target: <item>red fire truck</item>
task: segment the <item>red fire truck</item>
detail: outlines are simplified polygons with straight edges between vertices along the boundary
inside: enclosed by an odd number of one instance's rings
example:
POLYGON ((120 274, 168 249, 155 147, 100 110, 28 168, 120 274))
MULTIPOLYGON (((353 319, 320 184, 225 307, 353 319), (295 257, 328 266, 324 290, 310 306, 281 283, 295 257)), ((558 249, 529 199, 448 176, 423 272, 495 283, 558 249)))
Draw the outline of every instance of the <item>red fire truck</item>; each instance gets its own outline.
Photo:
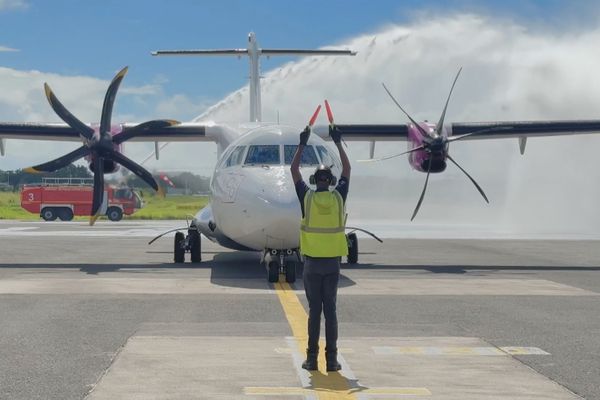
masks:
MULTIPOLYGON (((47 180, 39 185, 24 185, 21 191, 21 207, 29 212, 39 214, 45 221, 52 221, 58 218, 63 221, 70 221, 75 216, 89 216, 91 212, 93 186, 82 182, 75 183, 71 180, 65 183, 58 180, 52 181, 47 180)), ((123 215, 130 215, 143 206, 143 202, 136 192, 129 188, 106 185, 104 194, 106 207, 105 215, 112 221, 120 221, 123 215)))

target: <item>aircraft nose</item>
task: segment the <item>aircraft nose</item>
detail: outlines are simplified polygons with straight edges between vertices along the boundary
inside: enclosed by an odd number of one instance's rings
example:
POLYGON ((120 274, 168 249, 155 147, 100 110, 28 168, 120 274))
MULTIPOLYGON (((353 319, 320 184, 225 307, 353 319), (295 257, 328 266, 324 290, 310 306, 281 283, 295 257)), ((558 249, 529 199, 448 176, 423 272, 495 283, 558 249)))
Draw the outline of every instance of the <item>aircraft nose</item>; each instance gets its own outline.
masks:
POLYGON ((247 210, 252 223, 254 232, 261 232, 266 248, 296 248, 299 244, 299 234, 301 215, 300 205, 291 177, 286 175, 287 171, 282 168, 280 172, 273 171, 272 179, 268 180, 271 184, 266 186, 264 177, 256 177, 245 180, 245 193, 253 198, 248 204, 247 210))

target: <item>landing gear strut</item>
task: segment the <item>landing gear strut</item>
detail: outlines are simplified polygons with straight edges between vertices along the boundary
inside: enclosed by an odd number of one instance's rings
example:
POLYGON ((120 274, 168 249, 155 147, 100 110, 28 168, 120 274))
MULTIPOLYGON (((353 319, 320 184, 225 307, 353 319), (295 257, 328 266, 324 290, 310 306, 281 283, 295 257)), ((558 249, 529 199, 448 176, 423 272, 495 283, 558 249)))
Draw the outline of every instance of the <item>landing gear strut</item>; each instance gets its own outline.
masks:
POLYGON ((191 253, 191 263, 197 263, 201 262, 201 237, 199 232, 193 224, 189 226, 187 236, 182 232, 176 232, 174 240, 174 263, 185 263, 185 254, 187 250, 191 253))
POLYGON ((294 283, 296 280, 297 261, 290 258, 295 255, 297 256, 298 249, 286 249, 282 250, 276 249, 266 249, 263 256, 264 263, 266 267, 268 275, 268 281, 272 283, 278 282, 280 273, 285 275, 285 281, 289 283, 294 283))

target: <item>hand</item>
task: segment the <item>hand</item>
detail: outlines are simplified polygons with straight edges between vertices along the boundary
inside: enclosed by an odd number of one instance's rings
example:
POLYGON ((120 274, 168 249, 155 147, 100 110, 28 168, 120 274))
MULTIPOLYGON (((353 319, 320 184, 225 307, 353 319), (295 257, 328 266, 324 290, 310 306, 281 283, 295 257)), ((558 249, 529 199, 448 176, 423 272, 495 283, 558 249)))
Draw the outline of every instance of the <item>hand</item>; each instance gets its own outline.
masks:
POLYGON ((338 128, 334 125, 330 125, 329 128, 329 134, 335 144, 339 144, 341 141, 341 133, 338 128))
POLYGON ((310 133, 310 128, 308 125, 300 134, 300 145, 302 145, 306 146, 311 132, 310 133))

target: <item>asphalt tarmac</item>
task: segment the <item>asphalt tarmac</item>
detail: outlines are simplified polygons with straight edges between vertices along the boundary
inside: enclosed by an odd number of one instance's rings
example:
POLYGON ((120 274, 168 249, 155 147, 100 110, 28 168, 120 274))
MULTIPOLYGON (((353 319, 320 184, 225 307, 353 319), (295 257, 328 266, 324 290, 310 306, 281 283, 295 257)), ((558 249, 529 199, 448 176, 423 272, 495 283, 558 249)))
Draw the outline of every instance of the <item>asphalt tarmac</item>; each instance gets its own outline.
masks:
POLYGON ((338 373, 301 370, 306 307, 302 283, 269 285, 258 254, 231 251, 203 240, 202 264, 172 264, 172 234, 148 246, 152 236, 182 224, 174 222, 102 222, 91 228, 84 223, 0 221, 0 399, 201 399, 346 398, 369 399, 600 399, 600 242, 592 240, 385 239, 383 244, 360 236, 358 265, 343 265, 338 298, 340 360, 344 368, 338 373))

